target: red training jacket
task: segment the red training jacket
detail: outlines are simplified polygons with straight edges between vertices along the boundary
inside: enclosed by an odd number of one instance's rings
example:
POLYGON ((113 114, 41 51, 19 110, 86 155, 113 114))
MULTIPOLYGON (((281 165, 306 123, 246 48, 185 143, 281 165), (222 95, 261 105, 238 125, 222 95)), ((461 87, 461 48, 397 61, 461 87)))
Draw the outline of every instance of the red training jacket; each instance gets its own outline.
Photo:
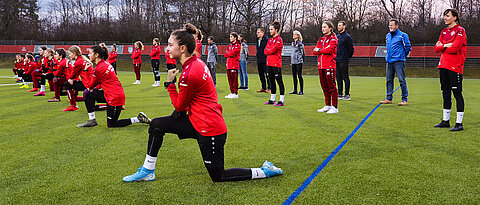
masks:
POLYGON ((464 28, 457 24, 457 25, 451 28, 447 28, 443 29, 441 33, 438 41, 444 44, 452 43, 452 46, 448 48, 444 48, 443 45, 439 46, 435 45, 435 52, 442 52, 438 66, 438 68, 444 68, 458 73, 463 74, 464 63, 466 59, 467 41, 466 32, 464 28))
POLYGON ((25 68, 24 66, 25 74, 30 74, 37 68, 37 64, 35 62, 31 61, 27 63, 26 62, 25 68))
POLYGON ((196 42, 196 53, 197 57, 201 58, 199 57, 201 57, 202 48, 202 44, 201 40, 197 39, 196 42))
POLYGON ((110 64, 103 60, 101 60, 95 67, 93 76, 88 88, 93 89, 97 86, 100 85, 104 92, 104 96, 107 102, 111 106, 120 106, 125 105, 125 94, 122 85, 118 79, 113 68, 110 64))
POLYGON ((66 77, 65 73, 66 69, 66 60, 64 57, 59 63, 57 60, 57 63, 55 67, 53 69, 53 73, 55 77, 60 78, 64 78, 66 77))
POLYGON ((142 63, 141 56, 141 49, 134 49, 134 50, 131 55, 131 59, 133 59, 133 64, 138 64, 136 63, 140 64, 142 63))
POLYGON ((267 66, 282 68, 282 58, 281 56, 283 48, 283 40, 280 36, 280 35, 275 36, 277 37, 273 37, 269 39, 265 48, 264 53, 267 57, 267 66))
POLYGON ((18 70, 22 70, 23 69, 24 61, 16 61, 14 65, 15 66, 14 69, 18 70))
POLYGON ((150 55, 151 59, 158 59, 159 61, 160 57, 160 46, 156 45, 158 46, 153 46, 151 51, 149 55, 150 55))
POLYGON ((88 64, 90 63, 85 62, 82 56, 78 56, 74 64, 70 74, 69 73, 68 79, 72 79, 74 80, 78 79, 79 74, 85 87, 88 87, 90 81, 93 76, 93 72, 92 65, 88 64))
POLYGON ((115 51, 111 51, 108 58, 108 62, 111 64, 117 61, 117 52, 115 51))
POLYGON ((338 40, 335 34, 332 32, 330 35, 326 35, 322 37, 318 40, 317 45, 314 47, 320 49, 319 51, 313 52, 314 55, 318 55, 318 69, 336 69, 336 63, 335 59, 337 51, 338 40))
POLYGON ((175 59, 171 59, 169 53, 168 49, 165 55, 166 60, 166 64, 172 64, 177 65, 177 60, 175 59))
POLYGON ((189 119, 196 131, 203 136, 214 136, 226 133, 227 129, 225 122, 222 115, 222 106, 218 103, 218 99, 216 90, 208 68, 195 54, 182 65, 183 71, 179 79, 179 93, 173 83, 169 85, 168 90, 172 103, 176 111, 180 112, 187 111, 189 116, 189 119))
POLYGON ((226 65, 226 69, 232 69, 239 70, 239 62, 241 47, 241 45, 239 41, 234 42, 236 43, 231 43, 227 49, 225 54, 223 56, 227 58, 226 65))
POLYGON ((42 69, 41 72, 46 73, 53 73, 53 67, 55 67, 58 62, 53 56, 51 59, 46 58, 44 62, 44 65, 43 65, 45 68, 46 72, 42 72, 44 71, 42 69))

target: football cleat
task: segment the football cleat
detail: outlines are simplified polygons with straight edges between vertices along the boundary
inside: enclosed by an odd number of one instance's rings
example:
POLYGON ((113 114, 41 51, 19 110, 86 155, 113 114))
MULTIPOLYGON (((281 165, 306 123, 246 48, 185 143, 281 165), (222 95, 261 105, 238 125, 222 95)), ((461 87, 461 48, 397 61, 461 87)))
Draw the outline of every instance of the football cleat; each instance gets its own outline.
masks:
POLYGON ((24 85, 19 88, 29 89, 29 88, 28 84, 24 84, 24 85))
POLYGON ((434 127, 439 128, 450 128, 450 124, 449 121, 446 121, 442 120, 441 123, 434 125, 434 127))
POLYGON ((33 92, 38 91, 38 88, 34 88, 30 90, 27 91, 29 92, 33 92))
POLYGON ((449 130, 452 131, 460 131, 464 129, 463 126, 463 124, 461 123, 456 123, 454 127, 449 130))
POLYGON ((275 103, 275 101, 270 100, 265 103, 263 104, 266 105, 274 105, 275 103))
POLYGON ((332 114, 337 114, 339 112, 337 107, 336 109, 334 106, 330 106, 332 107, 325 113, 332 114))
POLYGON ((48 100, 47 102, 60 102, 60 99, 58 98, 54 98, 56 97, 53 98, 48 100))
POLYGON ((265 174, 267 178, 278 175, 282 175, 283 174, 283 170, 280 168, 274 166, 273 163, 266 161, 265 161, 262 166, 261 169, 265 174))
POLYGON ((93 127, 98 125, 97 121, 95 120, 97 119, 91 119, 93 120, 88 120, 84 123, 82 124, 78 124, 77 127, 93 127))
POLYGON ((36 96, 45 96, 45 92, 43 91, 41 91, 35 94, 33 95, 36 96))
POLYGON ((135 173, 131 175, 123 177, 123 181, 126 182, 146 181, 151 181, 155 180, 155 175, 154 171, 156 170, 149 170, 142 166, 142 167, 137 169, 139 170, 135 173))
POLYGON ((342 100, 347 101, 351 100, 350 95, 344 95, 342 98, 342 100))
POLYGON ((66 108, 61 111, 77 111, 79 108, 75 106, 70 106, 66 108))
POLYGON ((322 108, 317 110, 317 112, 326 112, 330 110, 331 106, 325 106, 322 108))
POLYGON ((141 123, 145 123, 149 124, 151 123, 151 119, 146 116, 147 115, 142 112, 140 112, 137 117, 137 118, 141 123))
POLYGON ((278 101, 278 102, 273 105, 275 106, 284 106, 284 103, 282 101, 278 101))

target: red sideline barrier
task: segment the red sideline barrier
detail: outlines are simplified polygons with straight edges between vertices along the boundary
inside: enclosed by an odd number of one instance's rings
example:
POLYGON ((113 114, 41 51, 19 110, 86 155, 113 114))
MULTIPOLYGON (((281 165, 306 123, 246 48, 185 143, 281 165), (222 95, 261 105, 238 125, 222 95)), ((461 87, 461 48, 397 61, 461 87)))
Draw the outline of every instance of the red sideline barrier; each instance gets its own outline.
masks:
MULTIPOLYGON (((433 46, 413 46, 409 57, 433 57, 437 58, 440 57, 440 53, 435 53, 433 46)), ((40 45, 0 45, 0 53, 19 53, 34 52, 34 49, 40 45)), ((378 55, 376 56, 376 51, 378 46, 355 46, 355 50, 354 57, 379 57, 378 55)), ((467 48, 467 58, 480 58, 480 46, 471 46, 467 48)), ((218 54, 223 55, 227 49, 229 45, 217 45, 218 49, 218 54)), ((128 55, 130 54, 129 49, 133 51, 133 45, 124 45, 123 48, 122 53, 128 55)), ((313 56, 313 50, 315 46, 305 46, 306 56, 313 56)), ((256 56, 256 47, 250 44, 248 48, 250 56, 256 56)), ((147 55, 151 52, 152 45, 146 45, 142 53, 143 55, 147 55)), ((91 45, 78 45, 82 50, 83 54, 88 54, 87 49, 91 47, 91 45)), ((59 48, 63 48, 67 50, 72 45, 53 45, 55 49, 59 48)), ((165 54, 165 49, 166 45, 161 45, 160 54, 163 55, 165 54)), ((203 45, 203 54, 206 55, 207 53, 206 45, 203 45)))

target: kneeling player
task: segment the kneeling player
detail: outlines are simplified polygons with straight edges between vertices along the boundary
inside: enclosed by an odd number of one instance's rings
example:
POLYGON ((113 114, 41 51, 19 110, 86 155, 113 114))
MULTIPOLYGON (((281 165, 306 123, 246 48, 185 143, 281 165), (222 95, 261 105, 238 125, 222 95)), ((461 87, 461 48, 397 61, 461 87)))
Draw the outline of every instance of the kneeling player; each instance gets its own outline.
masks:
POLYGON ((168 41, 168 50, 171 58, 179 59, 182 64, 183 70, 178 84, 179 92, 177 90, 173 80, 179 72, 175 69, 169 70, 165 86, 168 90, 172 103, 176 109, 171 116, 162 117, 153 119, 150 124, 147 154, 143 165, 135 174, 124 177, 123 181, 127 182, 142 181, 151 181, 155 179, 154 171, 158 152, 162 144, 165 133, 172 133, 177 134, 180 139, 192 138, 197 140, 207 170, 213 182, 236 181, 269 177, 282 174, 284 172, 279 168, 275 167, 272 163, 266 161, 261 168, 251 168, 253 169, 240 168, 224 169, 224 146, 227 136, 227 128, 222 115, 222 106, 217 103, 218 99, 215 87, 209 71, 205 63, 193 54, 195 50, 195 38, 191 35, 196 33, 197 30, 186 28, 190 30, 177 30, 172 33, 168 41), (184 113, 188 111, 188 115, 184 113))
MULTIPOLYGON (((122 85, 118 79, 112 66, 104 60, 108 60, 108 51, 106 47, 94 46, 89 49, 89 59, 96 64, 94 71, 93 77, 84 93, 86 107, 88 112, 89 118, 85 123, 77 125, 79 127, 92 127, 98 125, 95 116, 95 101, 107 103, 107 127, 124 127, 134 123, 141 122, 137 117, 126 119, 118 120, 122 107, 125 103, 125 96, 122 85), (99 85, 102 89, 93 89, 99 85)), ((149 119, 141 113, 139 115, 140 119, 149 119)), ((147 124, 148 121, 141 121, 147 124)))

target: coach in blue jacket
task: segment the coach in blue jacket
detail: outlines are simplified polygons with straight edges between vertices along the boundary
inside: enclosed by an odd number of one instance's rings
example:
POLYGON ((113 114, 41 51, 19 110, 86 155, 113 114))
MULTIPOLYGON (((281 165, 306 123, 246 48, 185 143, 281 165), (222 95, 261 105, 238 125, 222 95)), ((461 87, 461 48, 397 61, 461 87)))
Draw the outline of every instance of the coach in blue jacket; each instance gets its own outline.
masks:
POLYGON ((402 101, 397 105, 404 106, 408 105, 408 92, 407 85, 405 77, 405 67, 406 57, 410 53, 411 49, 411 45, 407 34, 399 30, 398 20, 392 18, 389 22, 389 28, 390 32, 386 36, 386 43, 387 49, 386 60, 387 64, 386 73, 386 84, 387 92, 386 99, 385 99, 379 103, 384 104, 392 104, 393 95, 394 79, 395 73, 397 73, 398 80, 400 84, 402 93, 402 101))

